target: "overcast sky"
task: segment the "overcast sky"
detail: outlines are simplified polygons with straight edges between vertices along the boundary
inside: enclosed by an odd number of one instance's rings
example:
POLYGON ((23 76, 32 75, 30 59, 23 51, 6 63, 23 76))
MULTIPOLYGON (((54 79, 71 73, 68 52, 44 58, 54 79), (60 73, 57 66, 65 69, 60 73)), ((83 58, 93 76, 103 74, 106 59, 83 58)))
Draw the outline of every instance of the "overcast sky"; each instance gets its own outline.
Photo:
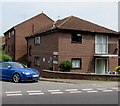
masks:
POLYGON ((41 13, 42 11, 51 18, 56 21, 57 19, 61 19, 72 15, 92 22, 98 24, 116 31, 118 31, 118 3, 117 1, 113 2, 76 2, 78 1, 74 2, 73 1, 71 2, 2 2, 2 4, 0 4, 0 12, 3 14, 0 14, 0 17, 2 21, 0 21, 0 25, 2 25, 2 30, 0 31, 0 35, 2 35, 2 33, 6 31, 12 27, 32 17, 41 13))

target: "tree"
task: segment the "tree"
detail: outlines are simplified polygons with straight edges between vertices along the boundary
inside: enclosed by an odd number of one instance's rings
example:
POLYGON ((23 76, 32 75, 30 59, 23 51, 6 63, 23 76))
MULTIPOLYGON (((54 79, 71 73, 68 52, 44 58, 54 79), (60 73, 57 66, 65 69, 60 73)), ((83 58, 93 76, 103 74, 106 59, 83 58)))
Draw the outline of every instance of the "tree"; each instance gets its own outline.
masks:
POLYGON ((10 56, 6 54, 2 51, 0 54, 0 62, 5 62, 12 61, 12 60, 11 56, 10 56))

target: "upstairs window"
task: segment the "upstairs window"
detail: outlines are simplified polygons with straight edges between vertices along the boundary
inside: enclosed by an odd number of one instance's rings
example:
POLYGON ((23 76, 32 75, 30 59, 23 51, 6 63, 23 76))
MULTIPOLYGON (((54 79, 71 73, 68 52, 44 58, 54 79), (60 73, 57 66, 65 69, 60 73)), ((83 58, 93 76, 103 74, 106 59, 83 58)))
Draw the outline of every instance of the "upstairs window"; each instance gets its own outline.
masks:
POLYGON ((106 35, 96 35, 95 38, 95 53, 98 54, 108 54, 108 36, 106 35))
POLYGON ((40 58, 38 57, 34 57, 34 62, 35 66, 40 66, 40 58))
POLYGON ((40 37, 35 37, 34 41, 35 39, 34 43, 35 45, 39 45, 40 43, 40 37))
POLYGON ((78 33, 72 33, 71 36, 72 43, 82 43, 82 35, 78 33))
POLYGON ((9 31, 8 36, 9 39, 11 37, 11 33, 9 31))
POLYGON ((14 29, 11 33, 11 36, 14 36, 15 32, 14 29))

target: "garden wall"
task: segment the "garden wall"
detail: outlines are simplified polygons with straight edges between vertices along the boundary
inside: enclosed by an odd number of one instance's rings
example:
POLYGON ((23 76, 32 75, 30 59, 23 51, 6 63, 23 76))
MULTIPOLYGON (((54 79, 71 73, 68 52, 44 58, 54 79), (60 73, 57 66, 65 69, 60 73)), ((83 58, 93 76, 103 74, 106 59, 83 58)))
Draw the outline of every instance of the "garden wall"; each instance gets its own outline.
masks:
POLYGON ((87 80, 94 80, 109 81, 120 81, 120 75, 116 75, 108 74, 104 75, 96 74, 85 73, 81 73, 67 72, 53 71, 48 70, 44 70, 41 72, 41 76, 44 78, 53 78, 68 79, 72 79, 87 80))

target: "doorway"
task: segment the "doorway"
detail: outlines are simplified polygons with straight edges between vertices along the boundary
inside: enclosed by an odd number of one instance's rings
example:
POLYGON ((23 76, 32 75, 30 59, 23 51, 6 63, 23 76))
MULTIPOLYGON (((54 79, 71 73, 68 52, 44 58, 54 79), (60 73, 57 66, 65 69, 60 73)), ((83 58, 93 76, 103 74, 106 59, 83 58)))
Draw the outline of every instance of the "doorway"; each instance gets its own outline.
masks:
POLYGON ((107 59, 99 58, 101 59, 96 59, 95 62, 95 73, 98 74, 105 74, 107 72, 108 68, 108 59, 107 59))

